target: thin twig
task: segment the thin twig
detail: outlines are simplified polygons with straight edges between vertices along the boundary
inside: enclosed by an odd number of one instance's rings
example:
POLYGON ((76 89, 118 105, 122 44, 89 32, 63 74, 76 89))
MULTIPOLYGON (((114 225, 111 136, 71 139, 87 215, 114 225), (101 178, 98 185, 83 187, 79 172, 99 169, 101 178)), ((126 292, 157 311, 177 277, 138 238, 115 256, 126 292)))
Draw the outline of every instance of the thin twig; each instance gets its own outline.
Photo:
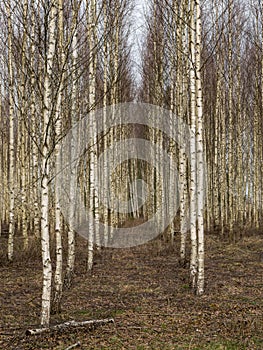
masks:
POLYGON ((81 343, 79 342, 76 343, 66 348, 65 350, 69 350, 81 345, 81 343))

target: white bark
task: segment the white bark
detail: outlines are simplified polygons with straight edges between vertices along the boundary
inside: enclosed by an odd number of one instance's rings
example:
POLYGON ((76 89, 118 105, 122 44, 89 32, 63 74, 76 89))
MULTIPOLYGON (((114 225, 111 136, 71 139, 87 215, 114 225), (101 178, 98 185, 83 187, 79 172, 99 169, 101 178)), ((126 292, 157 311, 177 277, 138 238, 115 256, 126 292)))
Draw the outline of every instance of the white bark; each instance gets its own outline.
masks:
POLYGON ((27 336, 28 335, 36 335, 46 333, 52 331, 59 331, 71 328, 82 327, 94 326, 99 325, 110 323, 115 323, 114 319, 110 318, 107 319, 93 320, 92 320, 76 322, 77 321, 70 321, 60 324, 47 328, 30 329, 26 331, 27 336))
POLYGON ((204 163, 203 140, 203 108, 202 93, 201 70, 201 37, 202 33, 200 5, 199 0, 196 0, 195 5, 196 3, 196 90, 197 112, 197 120, 196 141, 197 163, 197 224, 198 246, 198 268, 197 291, 196 291, 198 295, 202 295, 204 292, 204 222, 203 213, 205 184, 204 181, 205 174, 204 173, 204 163))
POLYGON ((12 51, 13 47, 12 34, 12 18, 11 1, 9 0, 7 4, 8 26, 8 67, 9 83, 8 81, 9 89, 9 130, 10 134, 9 139, 9 189, 10 193, 9 206, 9 224, 8 247, 8 260, 11 261, 13 260, 14 246, 14 234, 15 224, 14 220, 15 212, 15 192, 14 194, 15 186, 15 151, 14 147, 15 143, 14 122, 14 103, 13 98, 14 92, 13 69, 12 51))
MULTIPOLYGON (((38 122, 36 116, 36 82, 35 71, 32 69, 30 76, 30 82, 32 90, 31 97, 30 111, 31 115, 32 125, 31 133, 32 151, 32 171, 33 193, 33 201, 34 213, 33 226, 34 234, 38 239, 40 236, 40 222, 39 197, 38 174, 38 159, 39 159, 37 143, 38 142, 37 133, 38 127, 38 122)), ((33 68, 35 64, 35 54, 36 50, 35 39, 35 29, 36 27, 34 11, 35 11, 33 2, 31 2, 31 18, 32 22, 31 31, 30 64, 33 68)))
MULTIPOLYGON (((64 283, 67 288, 71 287, 75 264, 75 232, 73 228, 74 219, 76 221, 75 214, 75 205, 74 201, 71 201, 69 211, 68 234, 68 248, 67 263, 66 272, 65 276, 64 283)), ((71 119, 71 127, 73 127, 77 120, 76 119, 77 107, 76 109, 77 91, 77 63, 78 55, 77 46, 78 42, 77 37, 77 30, 75 26, 73 30, 72 47, 72 63, 73 69, 72 96, 71 119)), ((74 194, 76 184, 74 182, 74 176, 71 176, 70 183, 70 198, 75 198, 75 192, 74 194)), ((75 142, 78 140, 73 140, 71 147, 70 154, 74 154, 75 142)), ((75 16, 75 22, 78 15, 76 11, 75 16)))
MULTIPOLYGON (((103 60, 104 58, 103 67, 104 70, 103 75, 103 109, 104 107, 103 120, 105 126, 106 124, 107 113, 106 111, 108 92, 108 71, 109 67, 108 62, 108 50, 107 33, 108 29, 107 18, 107 4, 105 0, 103 8, 104 20, 104 31, 103 54, 103 60)), ((104 242, 105 246, 107 245, 109 236, 108 223, 109 223, 108 202, 107 190, 109 173, 108 168, 108 161, 105 151, 103 161, 103 179, 101 179, 103 183, 104 192, 103 209, 103 219, 105 224, 104 235, 104 242)), ((107 141, 108 139, 106 135, 103 140, 103 151, 107 150, 107 141)))
MULTIPOLYGON (((99 222, 98 201, 98 174, 97 167, 98 169, 97 158, 97 151, 96 149, 97 145, 92 145, 90 149, 90 175, 89 179, 90 183, 90 200, 89 202, 90 210, 93 211, 95 225, 91 220, 89 226, 88 254, 87 270, 91 270, 93 266, 93 253, 94 243, 100 245, 99 238, 99 232, 96 232, 96 226, 99 222)), ((97 63, 95 50, 96 40, 97 42, 96 33, 96 28, 95 24, 96 20, 96 0, 92 0, 90 4, 90 11, 88 17, 90 28, 89 53, 92 58, 90 62, 89 71, 89 80, 90 84, 89 97, 89 102, 90 110, 94 110, 96 101, 96 75, 97 63)), ((96 136, 96 124, 93 117, 92 119, 93 121, 90 125, 91 135, 96 136)), ((96 138, 92 141, 95 142, 96 138)))
POLYGON ((56 14, 57 10, 56 4, 54 1, 51 5, 51 9, 48 21, 48 27, 47 29, 49 34, 48 43, 45 75, 44 80, 44 97, 43 118, 44 119, 43 132, 42 167, 41 172, 42 177, 41 182, 41 237, 42 253, 43 275, 42 307, 41 314, 41 326, 48 326, 50 321, 51 293, 52 271, 50 252, 49 216, 49 189, 48 185, 49 177, 49 149, 50 129, 51 107, 51 86, 53 62, 55 51, 56 14))
POLYGON ((234 131, 233 124, 233 84, 234 80, 233 71, 233 40, 232 25, 233 1, 229 0, 228 7, 229 12, 228 15, 228 63, 229 67, 228 74, 228 95, 229 103, 228 107, 229 111, 228 132, 228 211, 229 217, 228 215, 229 225, 229 234, 231 239, 233 239, 233 194, 234 190, 233 163, 233 135, 234 131))
POLYGON ((26 47, 27 39, 26 26, 28 7, 28 1, 26 0, 23 5, 23 30, 24 28, 22 43, 22 53, 21 76, 21 96, 22 100, 21 109, 21 128, 20 132, 21 132, 20 138, 21 144, 20 143, 21 151, 21 190, 22 196, 21 194, 22 216, 21 221, 24 248, 26 251, 28 248, 28 237, 27 222, 26 203, 27 199, 26 186, 26 175, 27 173, 26 154, 27 137, 25 123, 26 123, 25 106, 26 99, 25 95, 26 93, 25 88, 25 79, 26 71, 25 73, 26 55, 26 47))
MULTIPOLYGON (((53 303, 53 307, 55 312, 60 312, 61 307, 61 303, 63 283, 62 273, 63 271, 63 259, 62 238, 61 215, 59 198, 57 189, 59 185, 57 182, 58 177, 56 177, 55 182, 55 195, 55 223, 56 245, 56 267, 54 275, 54 287, 55 291, 53 303)), ((58 35, 59 55, 61 63, 61 81, 58 92, 56 111, 55 115, 56 127, 56 138, 55 153, 56 169, 60 169, 59 145, 58 140, 61 135, 62 127, 62 120, 61 116, 62 110, 62 100, 64 84, 64 75, 65 55, 63 49, 63 41, 64 37, 63 32, 64 28, 63 19, 63 0, 58 0, 58 35)))
MULTIPOLYGON (((181 19, 185 12, 185 5, 182 0, 180 7, 180 13, 179 11, 180 18, 177 24, 178 28, 177 31, 178 51, 177 66, 178 64, 177 75, 177 89, 179 94, 177 103, 178 107, 178 116, 183 122, 186 112, 186 107, 185 109, 187 90, 187 61, 185 57, 187 57, 186 33, 187 29, 184 22, 181 19)), ((181 129, 179 131, 181 139, 180 138, 179 153, 179 176, 180 210, 180 233, 181 237, 180 242, 180 264, 185 267, 186 259, 186 248, 187 218, 188 218, 187 211, 187 203, 188 197, 186 172, 187 174, 187 160, 185 146, 183 137, 184 133, 183 126, 182 122, 181 129)))
POLYGON ((191 125, 190 148, 191 153, 190 158, 190 224, 191 246, 190 274, 190 281, 193 288, 197 287, 196 286, 197 266, 197 245, 196 222, 197 215, 196 210, 196 189, 197 185, 196 178, 196 92, 195 69, 195 35, 194 4, 194 0, 191 0, 190 9, 190 14, 191 18, 189 32, 190 30, 190 87, 191 109, 191 125))

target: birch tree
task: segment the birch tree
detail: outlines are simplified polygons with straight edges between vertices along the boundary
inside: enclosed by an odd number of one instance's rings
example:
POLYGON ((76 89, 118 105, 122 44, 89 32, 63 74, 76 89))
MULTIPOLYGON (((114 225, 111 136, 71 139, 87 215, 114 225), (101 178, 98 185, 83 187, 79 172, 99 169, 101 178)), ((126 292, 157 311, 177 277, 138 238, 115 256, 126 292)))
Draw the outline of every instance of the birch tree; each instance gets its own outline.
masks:
MULTIPOLYGON (((96 79, 95 81, 96 73, 96 56, 93 52, 96 42, 96 28, 95 24, 96 20, 96 7, 97 5, 96 0, 91 0, 88 8, 89 44, 90 65, 89 66, 89 109, 92 110, 94 109, 96 96, 96 79)), ((97 164, 96 153, 95 146, 92 146, 90 156, 90 172, 89 176, 90 188, 90 210, 92 210, 97 219, 98 214, 97 179, 97 170, 96 172, 97 164)), ((90 221, 89 225, 88 242, 88 256, 87 269, 91 270, 93 266, 93 251, 96 235, 95 227, 93 221, 90 221)), ((96 135, 96 127, 95 122, 92 122, 90 126, 91 131, 91 135, 96 135)))
POLYGON ((12 18, 12 12, 11 1, 8 1, 6 5, 7 16, 8 26, 8 74, 9 114, 9 189, 10 193, 9 196, 10 200, 9 205, 9 225, 8 248, 8 260, 11 261, 13 260, 14 248, 14 241, 15 219, 15 148, 14 150, 15 142, 15 135, 14 130, 15 126, 14 103, 14 91, 13 68, 13 41, 12 18))
MULTIPOLYGON (((60 169, 59 145, 58 140, 61 136, 62 132, 62 111, 63 93, 65 78, 64 67, 66 63, 66 60, 64 48, 64 31, 63 8, 63 0, 59 0, 58 3, 58 53, 62 68, 62 73, 61 80, 58 92, 55 115, 56 127, 56 135, 55 156, 56 168, 60 169)), ((56 267, 54 277, 54 286, 55 292, 53 302, 53 311, 60 312, 61 308, 61 304, 63 283, 63 257, 62 234, 62 228, 61 211, 59 198, 57 189, 59 184, 57 183, 58 177, 55 178, 56 182, 54 192, 55 190, 55 222, 56 244, 56 267)))
MULTIPOLYGON (((72 32, 72 80, 71 119, 71 127, 73 127, 77 121, 77 95, 78 77, 77 79, 78 71, 77 67, 78 61, 78 30, 77 26, 79 14, 79 7, 80 3, 76 1, 74 3, 73 15, 72 32)), ((68 244, 67 265, 66 272, 64 280, 64 285, 69 289, 71 285, 74 272, 75 262, 75 232, 73 227, 73 223, 75 219, 75 207, 74 202, 70 201, 69 205, 70 207, 69 211, 68 234, 67 232, 68 240, 68 244)), ((74 177, 73 176, 69 179, 70 183, 70 198, 74 198, 75 185, 76 185, 73 181, 74 177)), ((75 144, 77 140, 73 140, 70 146, 69 155, 74 154, 75 144)))
POLYGON ((189 56, 190 64, 190 101, 191 105, 190 109, 191 113, 191 125, 190 148, 190 224, 191 246, 190 273, 190 281, 193 288, 197 287, 196 286, 197 270, 197 245, 196 222, 197 216, 196 209, 197 211, 196 202, 197 179, 196 174, 196 86, 195 73, 196 54, 195 49, 196 41, 195 34, 196 36, 195 27, 195 3, 191 0, 190 5, 190 23, 189 27, 190 35, 189 33, 190 47, 190 58, 189 56))
POLYGON ((196 143, 196 149, 197 155, 196 159, 197 163, 197 226, 198 248, 198 266, 197 289, 197 294, 201 296, 204 292, 204 212, 204 198, 205 186, 204 181, 205 177, 204 168, 204 160, 203 137, 203 101, 202 92, 201 69, 201 41, 202 35, 201 16, 200 3, 198 0, 195 2, 196 10, 196 78, 196 96, 197 118, 196 143))
POLYGON ((48 186, 50 170, 49 169, 50 165, 49 161, 50 143, 50 125, 52 109, 51 101, 52 89, 52 72, 54 61, 56 37, 55 39, 56 29, 57 2, 53 1, 50 5, 49 15, 47 19, 47 35, 48 39, 47 46, 47 53, 45 65, 44 87, 43 96, 43 143, 42 154, 41 177, 41 239, 42 253, 43 275, 42 307, 41 316, 41 326, 48 326, 50 321, 51 295, 52 269, 50 253, 50 243, 49 220, 49 186, 48 186))

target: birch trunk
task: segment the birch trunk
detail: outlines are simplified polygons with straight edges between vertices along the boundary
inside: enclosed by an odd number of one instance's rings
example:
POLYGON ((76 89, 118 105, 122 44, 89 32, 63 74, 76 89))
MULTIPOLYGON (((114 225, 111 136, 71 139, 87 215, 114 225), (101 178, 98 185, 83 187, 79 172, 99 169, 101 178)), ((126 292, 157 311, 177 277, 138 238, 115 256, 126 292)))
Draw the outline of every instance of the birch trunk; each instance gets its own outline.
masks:
POLYGON ((197 292, 198 295, 202 295, 204 292, 204 220, 203 216, 204 196, 204 190, 205 192, 204 183, 204 163, 203 140, 203 107, 202 92, 201 69, 201 34, 202 36, 201 17, 200 4, 199 0, 195 0, 196 12, 196 86, 197 118, 196 143, 197 161, 197 224, 198 246, 198 265, 197 292))
MULTIPOLYGON (((63 282, 62 274, 63 270, 63 257, 62 238, 61 215, 59 198, 57 189, 59 185, 57 182, 57 176, 55 182, 55 195, 54 193, 55 201, 55 223, 56 245, 56 266, 54 276, 54 293, 53 306, 52 304, 53 311, 57 313, 61 311, 61 305, 63 282)), ((55 114, 56 128, 56 138, 55 153, 56 169, 60 169, 59 145, 58 140, 61 136, 62 128, 62 101, 64 85, 64 74, 65 56, 63 46, 64 35, 63 10, 63 0, 58 0, 58 52, 61 63, 61 80, 60 85, 58 90, 57 103, 55 114)))
MULTIPOLYGON (((90 7, 88 15, 89 31, 90 29, 89 48, 90 61, 89 68, 89 106, 90 110, 94 110, 95 106, 96 82, 96 55, 95 51, 96 39, 96 28, 95 24, 96 20, 96 0, 91 0, 90 7)), ((95 147, 97 147, 93 145, 90 150, 90 175, 89 179, 90 183, 90 199, 89 201, 90 211, 94 212, 95 224, 98 220, 98 205, 97 174, 97 157, 95 147)), ((93 266, 94 245, 96 238, 96 227, 92 221, 90 221, 89 226, 88 254, 87 269, 91 270, 93 266)), ((94 121, 90 125, 91 131, 91 135, 96 135, 96 126, 94 121)))
POLYGON ((228 6, 229 10, 228 18, 229 22, 228 31, 229 29, 228 36, 228 63, 229 67, 228 76, 229 81, 228 82, 228 97, 229 101, 228 110, 229 115, 228 134, 228 200, 229 218, 228 216, 229 224, 229 231, 230 239, 233 239, 233 193, 234 189, 233 176, 233 61, 232 57, 233 57, 232 47, 233 43, 232 22, 232 15, 233 11, 232 10, 233 4, 232 0, 229 0, 228 6))
POLYGON ((23 29, 24 29, 22 41, 22 51, 21 74, 21 96, 22 100, 21 107, 21 133, 20 137, 21 157, 21 190, 22 194, 21 196, 22 214, 21 223, 23 239, 24 249, 27 250, 28 248, 28 236, 27 223, 26 202, 27 197, 26 188, 26 175, 27 171, 26 166, 26 143, 27 145, 26 128, 25 126, 26 122, 25 108, 26 98, 25 96, 26 92, 25 79, 26 73, 25 69, 26 59, 26 48, 27 38, 26 27, 28 7, 28 1, 25 1, 23 5, 23 29))
MULTIPOLYGON (((106 111, 108 92, 108 72, 109 68, 108 61, 108 49, 107 34, 108 30, 107 13, 107 4, 105 0, 103 7, 104 23, 104 30, 103 53, 103 106, 104 110, 103 117, 104 125, 106 125, 107 112, 106 111)), ((109 174, 108 167, 108 160, 104 152, 103 165, 103 179, 102 179, 104 191, 103 210, 103 220, 105 225, 104 234, 104 245, 107 246, 109 237, 108 226, 109 220, 109 216, 108 209, 109 205, 107 195, 107 186, 109 174)), ((103 151, 107 150, 107 136, 104 136, 103 141, 103 151)))
POLYGON ((196 198, 196 190, 197 186, 196 175, 196 95, 195 64, 196 60, 195 55, 195 23, 194 2, 195 1, 191 0, 190 7, 190 26, 189 30, 190 32, 189 36, 190 44, 190 91, 191 113, 191 125, 190 148, 190 212, 190 225, 191 247, 190 272, 190 282, 193 289, 197 288, 196 287, 197 267, 197 246, 196 221, 197 217, 196 198))
POLYGON ((44 93, 43 97, 44 101, 43 112, 43 119, 44 123, 43 128, 43 138, 42 161, 41 176, 42 174, 41 185, 41 239, 42 253, 43 275, 42 307, 41 314, 41 325, 47 327, 49 326, 50 319, 51 297, 52 267, 51 263, 50 250, 49 216, 49 188, 48 184, 49 180, 49 162, 50 124, 52 107, 51 104, 51 87, 53 63, 55 52, 55 41, 56 25, 57 5, 54 1, 51 5, 50 13, 48 19, 47 29, 49 34, 48 39, 46 65, 44 81, 44 93))
MULTIPOLYGON (((219 143, 220 139, 219 128, 220 115, 221 107, 220 108, 221 100, 221 92, 222 88, 221 79, 221 71, 220 67, 222 66, 220 64, 219 47, 216 54, 216 92, 215 115, 214 138, 214 164, 212 164, 213 184, 214 204, 212 208, 214 214, 213 219, 214 227, 218 227, 220 219, 219 216, 220 212, 219 193, 220 189, 219 182, 219 176, 218 172, 219 164, 219 143)), ((216 9, 216 17, 215 22, 216 32, 215 36, 216 42, 219 42, 219 38, 220 36, 218 22, 219 18, 218 13, 218 2, 212 4, 216 9)))
MULTIPOLYGON (((74 201, 71 201, 69 211, 68 234, 68 247, 67 264, 65 276, 64 280, 64 284, 67 288, 71 288, 74 273, 75 259, 75 232, 73 228, 73 223, 75 219, 75 205, 74 201)), ((78 44, 77 29, 75 25, 73 25, 72 48, 72 65, 73 71, 72 76, 73 80, 72 85, 72 95, 71 118, 71 127, 74 127, 74 125, 77 121, 76 115, 77 113, 76 102, 77 104, 77 79, 78 71, 77 67, 78 51, 78 44)), ((70 183, 70 198, 74 198, 74 193, 76 184, 74 182, 74 176, 71 176, 70 183)), ((70 156, 74 153, 75 143, 78 140, 73 140, 70 151, 70 156)), ((78 16, 78 11, 75 7, 74 20, 76 24, 78 16)))
POLYGON ((15 121, 14 116, 14 91, 13 68, 13 61, 12 56, 13 52, 12 27, 12 16, 11 1, 9 0, 6 6, 7 7, 8 25, 8 75, 9 97, 9 159, 9 189, 10 193, 9 204, 9 223, 8 246, 8 260, 11 261, 13 260, 14 248, 14 237, 15 223, 14 219, 15 215, 15 159, 15 148, 14 150, 15 142, 15 138, 14 125, 15 121))
MULTIPOLYGON (((187 60, 185 59, 186 53, 186 28, 182 18, 185 13, 185 5, 183 0, 180 5, 180 10, 179 12, 180 18, 178 22, 177 40, 178 40, 178 54, 177 62, 178 60, 177 83, 177 89, 179 94, 177 103, 178 107, 178 116, 182 121, 185 119, 184 116, 187 112, 185 105, 186 105, 187 87, 187 60)), ((187 180, 186 176, 187 170, 187 164, 186 151, 184 145, 184 141, 185 140, 181 139, 179 149, 179 174, 180 196, 180 264, 181 266, 185 266, 186 262, 186 237, 187 229, 186 225, 187 217, 187 201, 188 197, 187 188, 187 180)), ((183 135, 183 130, 180 130, 180 135, 183 135)))

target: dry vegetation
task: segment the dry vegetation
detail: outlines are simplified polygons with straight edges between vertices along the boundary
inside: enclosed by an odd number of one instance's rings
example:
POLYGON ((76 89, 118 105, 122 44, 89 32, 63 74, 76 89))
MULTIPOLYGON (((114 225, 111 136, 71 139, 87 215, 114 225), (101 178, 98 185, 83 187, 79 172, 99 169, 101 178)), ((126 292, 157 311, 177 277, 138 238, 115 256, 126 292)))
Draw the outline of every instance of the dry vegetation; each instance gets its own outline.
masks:
MULTIPOLYGON (((188 284, 188 270, 178 267, 178 241, 173 248, 157 240, 144 246, 123 250, 103 250, 103 254, 97 252, 94 269, 90 275, 85 273, 86 246, 82 239, 78 239, 76 272, 73 289, 65 291, 62 313, 51 317, 53 324, 73 319, 77 321, 109 317, 114 317, 115 323, 91 329, 81 328, 35 336, 25 336, 25 330, 38 325, 41 299, 41 259, 38 255, 38 247, 32 246, 29 253, 17 252, 15 262, 10 265, 6 263, 5 257, 1 255, 0 268, 2 284, 0 295, 1 318, 0 323, 0 349, 51 349, 62 350, 79 341, 81 345, 78 349, 238 349, 263 349, 263 257, 263 237, 257 234, 244 237, 236 244, 220 241, 217 235, 208 235, 206 241, 207 256, 206 261, 206 294, 199 298, 193 295, 188 284)), ((1 247, 6 245, 6 237, 1 237, 1 247)))

